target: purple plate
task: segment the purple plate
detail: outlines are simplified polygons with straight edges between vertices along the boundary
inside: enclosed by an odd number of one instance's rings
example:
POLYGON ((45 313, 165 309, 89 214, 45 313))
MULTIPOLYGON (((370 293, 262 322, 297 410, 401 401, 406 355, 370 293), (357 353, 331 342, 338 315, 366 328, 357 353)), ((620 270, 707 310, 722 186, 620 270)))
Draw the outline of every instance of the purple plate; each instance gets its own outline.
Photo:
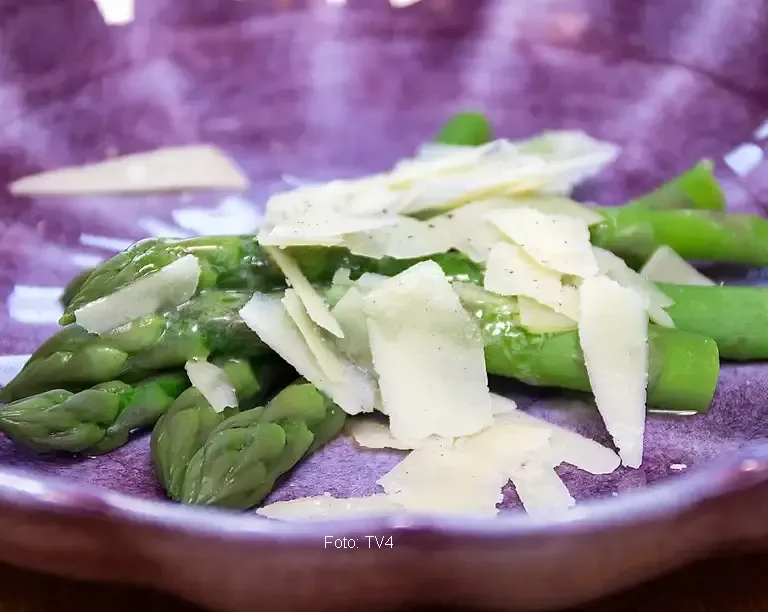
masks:
MULTIPOLYGON (((166 145, 208 142, 221 146, 245 168, 254 183, 249 194, 138 198, 13 199, 3 190, 0 205, 0 286, 6 307, 0 312, 0 377, 8 381, 28 353, 56 329, 58 291, 69 278, 145 236, 245 232, 257 227, 264 197, 296 180, 322 180, 384 169, 428 139, 451 112, 470 106, 486 110, 503 136, 524 137, 548 128, 577 128, 624 146, 620 161, 580 195, 616 204, 659 183, 703 156, 714 157, 732 209, 760 212, 768 202, 768 71, 768 13, 762 0, 732 2, 587 0, 523 2, 500 0, 424 0, 408 8, 391 9, 385 0, 166 0, 138 1, 132 25, 107 26, 92 0, 1 0, 0 13, 0 184, 32 172, 166 145)), ((763 440, 768 420, 768 366, 726 364, 711 413, 689 418, 650 416, 643 468, 597 477, 570 470, 561 472, 580 505, 564 519, 542 523, 514 510, 497 519, 395 518, 302 525, 280 524, 253 516, 182 507, 166 502, 151 475, 145 436, 108 456, 92 459, 39 459, 0 439, 0 560, 72 576, 155 586, 216 609, 332 610, 425 603, 509 609, 555 607, 583 602, 722 548, 768 543, 768 445, 763 440), (326 536, 353 538, 356 548, 328 546, 326 536), (392 547, 380 547, 367 536, 392 537, 392 547)), ((273 495, 273 501, 311 494, 364 495, 375 491, 375 480, 399 459, 396 452, 357 452, 341 438, 296 470, 273 495)), ((538 405, 537 413, 605 441, 605 434, 594 412, 538 405)), ((511 489, 504 504, 513 510, 519 503, 511 489)), ((765 275, 753 270, 744 278, 759 282, 765 275)))

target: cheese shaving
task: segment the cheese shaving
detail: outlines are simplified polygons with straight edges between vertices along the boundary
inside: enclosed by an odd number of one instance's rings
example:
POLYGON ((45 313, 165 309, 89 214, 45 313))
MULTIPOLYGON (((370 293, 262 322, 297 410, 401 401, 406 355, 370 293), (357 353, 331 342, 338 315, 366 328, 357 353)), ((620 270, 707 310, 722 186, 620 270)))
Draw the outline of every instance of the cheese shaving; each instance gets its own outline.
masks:
POLYGON ((640 275, 649 281, 674 284, 712 286, 716 283, 705 276, 669 247, 665 245, 657 248, 640 271, 640 275))
POLYGON ((525 296, 520 296, 518 299, 520 323, 529 331, 533 333, 547 333, 563 331, 574 329, 578 326, 575 320, 557 312, 551 308, 525 296))
POLYGON ((225 371, 213 364, 202 360, 189 360, 185 365, 185 370, 192 386, 198 390, 216 412, 221 412, 228 407, 236 408, 238 404, 236 392, 225 371))
POLYGON ((76 310, 75 315, 76 322, 90 332, 100 334, 111 330, 149 314, 170 309, 186 302, 195 294, 200 276, 200 268, 197 258, 192 255, 186 255, 157 271, 135 281, 111 294, 96 300, 76 310))
POLYGON ((339 382, 331 381, 320 366, 316 357, 310 349, 304 338, 284 307, 280 297, 256 293, 240 311, 240 316, 248 326, 258 335, 260 339, 297 370, 298 373, 325 393, 348 414, 357 414, 361 412, 371 412, 374 408, 376 393, 375 383, 367 374, 337 354, 337 358, 343 365, 343 376, 339 382))
POLYGON ((542 266, 562 273, 584 278, 594 276, 599 270, 590 242, 589 230, 583 219, 561 214, 547 215, 531 208, 517 207, 506 210, 489 213, 488 218, 507 236, 542 266))
POLYGON ((511 476, 512 483, 527 513, 532 516, 539 517, 547 517, 560 514, 575 506, 575 501, 562 481, 553 468, 535 464, 528 464, 515 470, 511 476))
POLYGON ((388 424, 372 417, 358 417, 347 421, 347 432, 360 447, 379 449, 387 448, 401 450, 412 450, 424 447, 432 443, 436 444, 440 441, 435 437, 418 440, 402 440, 394 437, 391 433, 388 424))
POLYGON ((165 148, 123 156, 96 163, 63 168, 21 178, 8 186, 13 195, 55 195, 124 194, 190 190, 197 189, 221 189, 244 190, 249 187, 248 179, 241 169, 218 148, 210 145, 193 145, 165 148))
POLYGON ((407 259, 420 257, 448 251, 452 245, 452 236, 446 228, 430 221, 424 222, 406 217, 400 217, 394 225, 369 232, 356 233, 345 236, 344 244, 352 253, 373 258, 391 257, 397 259, 407 259))
POLYGON ((492 419, 485 366, 483 342, 476 324, 466 311, 438 264, 428 261, 416 265, 381 284, 365 297, 369 334, 374 367, 378 375, 384 409, 389 416, 393 436, 402 439, 421 439, 431 436, 454 437, 475 433, 490 423, 492 419))
POLYGON ((337 337, 343 338, 344 334, 338 322, 334 319, 324 301, 307 279, 295 261, 287 254, 277 248, 271 247, 264 247, 267 254, 274 260, 285 276, 288 284, 293 288, 305 307, 310 318, 318 325, 337 337))
POLYGON ((319 245, 324 246, 343 244, 343 235, 356 232, 365 232, 375 230, 398 223, 398 219, 394 217, 382 217, 342 215, 337 213, 323 213, 322 215, 311 210, 285 223, 275 226, 260 236, 260 244, 267 246, 319 245))
POLYGON ((648 321, 642 301, 638 294, 605 277, 601 276, 585 280, 580 288, 581 312, 579 323, 579 336, 589 378, 598 408, 609 432, 615 441, 624 464, 631 467, 639 467, 642 461, 643 442, 646 408, 646 390, 648 374, 648 321))

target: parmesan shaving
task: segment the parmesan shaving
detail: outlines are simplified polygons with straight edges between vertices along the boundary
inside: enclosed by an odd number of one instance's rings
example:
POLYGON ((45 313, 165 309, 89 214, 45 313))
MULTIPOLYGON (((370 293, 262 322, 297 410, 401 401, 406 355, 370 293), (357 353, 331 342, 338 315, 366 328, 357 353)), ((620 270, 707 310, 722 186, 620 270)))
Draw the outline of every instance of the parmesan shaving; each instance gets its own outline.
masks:
POLYGON ((218 148, 210 145, 192 145, 166 148, 119 157, 96 163, 63 168, 25 177, 11 183, 8 190, 15 195, 30 195, 123 194, 189 190, 196 189, 221 189, 244 190, 249 187, 249 182, 242 170, 218 148))
POLYGON ((189 360, 185 365, 185 369, 191 383, 203 396, 217 413, 229 407, 239 407, 235 389, 224 371, 215 365, 203 360, 189 360))
POLYGON ((336 342, 338 347, 355 363, 361 367, 371 370, 373 367, 368 330, 367 318, 364 311, 365 302, 363 292, 356 286, 352 286, 334 307, 331 312, 343 330, 344 336, 336 342))
POLYGON ((298 373, 325 393, 348 414, 357 414, 361 412, 371 412, 374 407, 376 396, 375 384, 367 374, 340 356, 336 356, 343 366, 343 375, 341 380, 337 382, 329 380, 301 333, 290 317, 279 297, 256 293, 240 311, 240 316, 248 326, 258 335, 260 339, 297 370, 298 373))
POLYGON ((413 451, 391 471, 378 481, 390 498, 408 510, 447 513, 469 513, 495 516, 498 512, 496 505, 502 501, 502 488, 507 479, 484 460, 461 450, 431 446, 413 451))
POLYGON ((452 245, 452 235, 443 227, 431 222, 424 222, 406 217, 400 217, 395 225, 369 232, 349 234, 344 238, 344 244, 352 253, 374 258, 391 257, 397 259, 407 259, 420 257, 448 251, 452 245))
POLYGON ((643 303, 637 293, 603 276, 585 280, 580 288, 581 312, 579 323, 579 335, 590 382, 598 408, 609 432, 614 440, 625 465, 637 468, 642 463, 643 440, 646 409, 646 390, 648 374, 648 322, 643 303))
POLYGON ((418 440, 402 440, 394 437, 386 423, 370 417, 359 417, 347 420, 347 432, 360 447, 379 449, 387 448, 401 450, 412 450, 425 447, 431 443, 438 443, 438 438, 430 438, 418 440))
POLYGON ((675 324, 664 308, 673 305, 674 301, 665 294, 654 284, 630 268, 622 259, 611 252, 598 247, 592 247, 598 264, 600 273, 617 282, 624 287, 633 290, 638 293, 651 320, 655 323, 665 327, 674 328, 675 324))
POLYGON ((527 513, 532 516, 539 517, 545 517, 560 514, 575 506, 575 501, 562 481, 553 468, 535 464, 529 464, 516 469, 511 475, 511 479, 517 493, 527 513))
POLYGON ((564 215, 579 218, 588 226, 594 225, 602 222, 605 220, 603 216, 595 210, 579 203, 569 198, 553 195, 539 194, 535 195, 510 197, 507 201, 507 207, 519 206, 533 209, 547 215, 564 215))
POLYGON ((154 273, 145 276, 107 296, 98 299, 76 310, 75 315, 76 322, 90 332, 100 334, 111 330, 151 313, 167 310, 188 301, 196 292, 200 274, 198 259, 192 255, 186 255, 154 273))
POLYGON ((598 267, 590 242, 589 230, 583 219, 561 214, 547 215, 531 208, 517 207, 506 210, 489 213, 487 218, 542 266, 562 273, 584 278, 597 275, 598 267))
POLYGON ((520 323, 529 331, 533 333, 547 333, 563 331, 574 329, 578 326, 575 320, 564 315, 556 312, 552 308, 543 305, 532 299, 521 295, 518 299, 520 323))
POLYGON ((491 423, 492 418, 485 366, 483 341, 475 323, 465 310, 439 265, 427 260, 384 282, 365 298, 371 349, 374 367, 378 375, 384 410, 390 417, 390 424, 394 437, 402 439, 422 439, 430 436, 455 437, 474 433, 491 423))
POLYGON ((665 245, 657 248, 640 271, 640 275, 649 281, 674 284, 712 286, 716 283, 705 276, 669 247, 665 245))
POLYGON ((257 514, 270 518, 286 521, 328 520, 338 518, 385 515, 404 510, 401 506, 385 495, 379 494, 366 497, 339 499, 326 495, 272 503, 256 510, 257 514))
POLYGON ((311 210, 287 223, 274 226, 268 233, 260 236, 260 243, 264 246, 292 246, 300 244, 305 245, 316 245, 326 246, 344 243, 342 235, 357 232, 365 232, 393 225, 399 221, 394 217, 368 217, 345 215, 334 213, 319 214, 311 210))
POLYGON ((304 305, 298 297, 294 289, 287 289, 282 299, 283 306, 300 332, 318 364, 330 381, 337 382, 343 378, 344 370, 344 365, 334 350, 320 332, 318 327, 310 318, 304 305))
POLYGON ((344 334, 338 322, 334 319, 324 301, 307 279, 295 261, 287 254, 277 248, 271 247, 264 247, 267 254, 274 260, 285 276, 288 284, 293 288, 305 307, 310 318, 318 325, 337 337, 343 338, 344 334))

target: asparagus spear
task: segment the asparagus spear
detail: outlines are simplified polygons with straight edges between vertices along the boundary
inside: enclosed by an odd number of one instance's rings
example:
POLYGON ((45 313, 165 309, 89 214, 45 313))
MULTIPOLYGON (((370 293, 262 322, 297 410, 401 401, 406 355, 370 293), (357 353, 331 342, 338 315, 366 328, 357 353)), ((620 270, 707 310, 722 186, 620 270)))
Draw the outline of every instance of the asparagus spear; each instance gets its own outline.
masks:
POLYGON ((677 326, 692 332, 705 334, 713 338, 717 343, 722 357, 735 360, 768 359, 768 290, 757 287, 721 286, 705 286, 658 284, 659 288, 675 301, 674 305, 666 309, 677 326))
POLYGON ((701 160, 691 168, 661 186, 655 190, 625 205, 632 208, 650 210, 670 210, 691 209, 721 211, 725 210, 725 197, 719 184, 713 173, 713 165, 711 160, 701 160))
POLYGON ((0 407, 0 430, 17 443, 39 452, 64 451, 74 453, 96 454, 110 451, 126 443, 131 432, 136 429, 152 425, 160 415, 189 384, 184 374, 166 374, 134 386, 118 381, 111 381, 74 394, 62 389, 52 390, 0 407))
POLYGON ((483 113, 471 111, 463 111, 453 115, 443 124, 434 140, 436 142, 444 144, 462 146, 478 146, 493 140, 493 129, 491 123, 483 113))
POLYGON ((754 215, 726 213, 709 210, 659 210, 631 207, 601 208, 600 212, 605 216, 605 221, 591 228, 593 244, 611 251, 622 257, 632 264, 643 263, 659 246, 668 245, 685 259, 728 262, 759 266, 768 265, 768 220, 754 215))
POLYGON ((138 380, 158 370, 182 366, 188 359, 220 355, 236 357, 251 357, 267 354, 268 350, 241 319, 237 313, 250 297, 250 293, 214 290, 201 293, 188 302, 164 314, 149 315, 102 335, 92 334, 75 324, 66 327, 43 344, 31 357, 16 377, 0 391, 0 401, 10 401, 58 387, 77 388, 116 379, 138 380))
POLYGON ((64 308, 67 308, 79 291, 82 286, 89 277, 93 271, 93 269, 88 269, 75 276, 65 287, 60 298, 60 302, 64 308))
MULTIPOLYGON (((455 285, 465 308, 477 318, 485 344, 486 367, 489 373, 514 378, 532 385, 558 387, 589 392, 590 384, 576 330, 544 334, 530 334, 517 322, 515 301, 491 294, 475 287, 455 285)), ((651 325, 649 329, 649 362, 648 403, 655 408, 673 411, 706 411, 711 404, 719 373, 718 345, 708 337, 675 329, 663 328, 651 325)))
MULTIPOLYGON (((213 429, 228 416, 236 412, 230 409, 220 412, 216 411, 196 388, 190 388, 180 395, 157 422, 151 435, 151 455, 157 479, 173 499, 180 496, 186 468, 191 458, 204 443, 213 429)), ((286 366, 274 360, 254 363, 239 359, 224 358, 213 362, 224 370, 235 390, 240 404, 247 406, 262 399, 275 382, 281 379, 286 366)))
POLYGON ((263 408, 255 408, 229 417, 212 430, 202 446, 194 455, 187 468, 179 501, 190 504, 211 505, 237 509, 247 509, 259 503, 270 492, 278 478, 292 468, 307 454, 334 437, 343 427, 346 414, 309 383, 298 383, 288 387, 263 408))

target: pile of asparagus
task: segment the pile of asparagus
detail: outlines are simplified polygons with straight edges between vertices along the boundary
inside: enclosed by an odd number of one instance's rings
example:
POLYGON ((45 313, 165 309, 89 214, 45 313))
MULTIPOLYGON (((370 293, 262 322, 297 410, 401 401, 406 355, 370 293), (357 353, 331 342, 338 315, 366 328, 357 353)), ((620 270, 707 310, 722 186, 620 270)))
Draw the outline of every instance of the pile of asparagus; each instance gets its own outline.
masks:
MULTIPOLYGON (((0 430, 16 442, 37 452, 107 453, 126 443, 132 432, 152 427, 151 454, 156 475, 172 500, 243 509, 259 504, 279 478, 315 449, 337 435, 344 423, 344 413, 310 384, 299 380, 283 388, 297 374, 267 348, 237 314, 254 291, 283 291, 286 287, 284 275, 252 235, 184 239, 146 239, 70 283, 64 294, 63 328, 42 345, 0 394, 0 430), (202 271, 196 294, 186 303, 163 313, 150 314, 102 335, 91 334, 74 322, 74 311, 190 254, 196 256, 202 271), (190 383, 182 368, 188 360, 206 358, 223 369, 236 391, 240 407, 217 412, 190 383)), ((667 310, 677 328, 650 327, 648 402, 658 410, 702 412, 709 408, 717 382, 720 357, 737 360, 768 358, 768 291, 759 288, 663 284, 659 287, 676 302, 667 310)), ((591 228, 593 244, 618 254, 635 267, 665 244, 687 259, 731 262, 759 266, 768 265, 768 221, 758 217, 725 213, 723 196, 708 162, 702 162, 659 189, 621 207, 599 209, 606 220, 591 228)), ((477 317, 483 332, 488 372, 533 384, 583 391, 591 389, 576 330, 534 335, 523 328, 506 300, 489 300, 484 292, 465 291, 460 294, 466 309, 477 317)), ((353 280, 367 271, 392 276, 421 260, 368 259, 339 248, 295 247, 289 250, 309 280, 322 290, 327 289, 337 269, 349 269, 353 280)), ((490 139, 490 127, 483 116, 467 113, 454 117, 442 130, 439 141, 462 145, 477 145, 490 139)), ((459 252, 431 256, 452 280, 482 286, 484 268, 459 252)))

